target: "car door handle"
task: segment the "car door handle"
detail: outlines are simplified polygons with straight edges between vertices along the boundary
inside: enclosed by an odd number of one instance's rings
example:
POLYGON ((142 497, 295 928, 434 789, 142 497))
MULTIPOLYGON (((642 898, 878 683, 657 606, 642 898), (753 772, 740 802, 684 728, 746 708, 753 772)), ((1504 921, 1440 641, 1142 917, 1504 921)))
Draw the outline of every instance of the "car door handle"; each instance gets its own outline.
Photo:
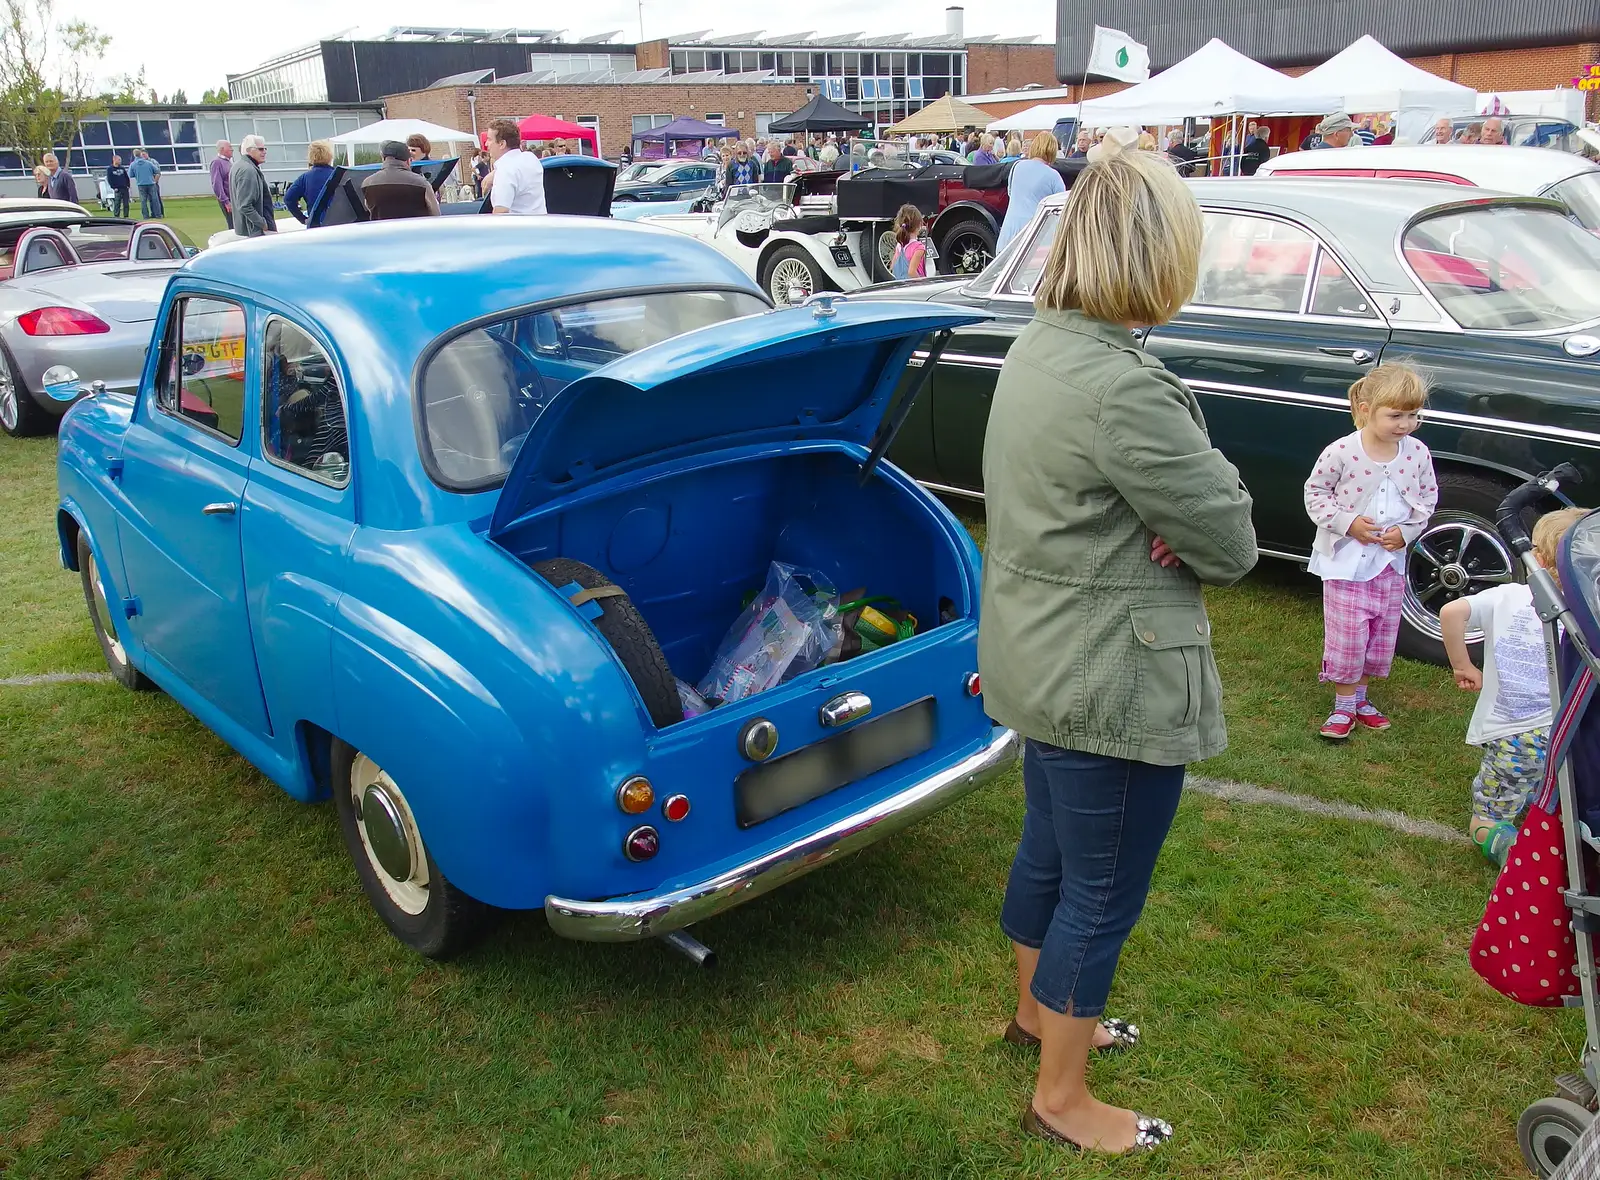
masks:
POLYGON ((204 506, 202 512, 206 515, 230 515, 235 514, 239 505, 235 502, 213 502, 204 506))
POLYGON ((1376 359, 1376 354, 1369 350, 1363 348, 1333 347, 1319 347, 1319 352, 1328 355, 1348 358, 1358 364, 1367 364, 1376 359))

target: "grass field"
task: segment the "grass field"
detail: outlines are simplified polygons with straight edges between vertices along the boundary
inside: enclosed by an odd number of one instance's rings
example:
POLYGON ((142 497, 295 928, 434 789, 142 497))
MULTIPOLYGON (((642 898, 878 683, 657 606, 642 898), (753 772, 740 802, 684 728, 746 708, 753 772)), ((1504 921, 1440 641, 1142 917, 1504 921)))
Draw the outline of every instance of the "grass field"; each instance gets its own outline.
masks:
MULTIPOLYGON (((1010 954, 995 921, 1021 811, 1015 775, 908 833, 703 926, 723 965, 703 974, 662 946, 608 947, 559 942, 537 914, 514 916, 464 961, 435 966, 400 948, 366 907, 328 807, 294 804, 165 697, 94 683, 0 688, 0 1172, 10 1177, 871 1177, 1285 1177, 1502 1179, 1522 1174, 1514 1120, 1574 1059, 1582 1034, 1576 1013, 1525 1010, 1495 996, 1469 971, 1464 948, 1492 879, 1476 851, 1283 810, 1186 797, 1113 993, 1113 1011, 1137 1019, 1147 1038, 1137 1052, 1092 1065, 1101 1096, 1174 1120, 1179 1138, 1154 1160, 1086 1160, 1020 1137, 1015 1122, 1030 1087, 1032 1059, 998 1042, 1010 1003, 1010 954)), ((1239 588, 1209 594, 1234 745, 1201 771, 1462 824, 1474 757, 1460 742, 1469 706, 1441 670, 1406 663, 1380 696, 1397 727, 1332 748, 1311 736, 1327 700, 1315 682, 1320 624, 1314 587, 1299 573, 1267 569, 1239 588)), ((75 577, 58 570, 53 526, 54 440, 0 441, 0 676, 101 668, 75 577)))
MULTIPOLYGON (((181 231, 195 246, 204 249, 210 236, 226 227, 221 212, 213 197, 171 197, 164 200, 164 213, 160 220, 181 231)), ((131 202, 130 215, 136 219, 140 216, 136 191, 131 202)), ((92 212, 98 216, 109 216, 107 212, 93 205, 92 212)), ((276 215, 283 219, 289 219, 289 214, 281 212, 276 215)))

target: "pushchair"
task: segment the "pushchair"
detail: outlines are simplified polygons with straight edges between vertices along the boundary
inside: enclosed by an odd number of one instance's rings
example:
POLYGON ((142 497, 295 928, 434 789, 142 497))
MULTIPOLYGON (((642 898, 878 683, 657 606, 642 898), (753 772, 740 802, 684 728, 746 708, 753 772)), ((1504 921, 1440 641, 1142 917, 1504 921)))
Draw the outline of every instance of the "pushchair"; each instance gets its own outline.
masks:
POLYGON ((1564 464, 1514 489, 1498 507, 1497 529, 1526 569, 1535 609, 1543 626, 1552 702, 1558 702, 1549 738, 1549 775, 1535 805, 1554 811, 1564 846, 1568 877, 1562 897, 1569 912, 1579 992, 1564 998, 1565 1006, 1584 1009, 1585 1039, 1578 1070, 1555 1079, 1555 1095, 1532 1103, 1519 1118, 1518 1139, 1527 1165, 1541 1179, 1555 1172, 1595 1116, 1600 1078, 1600 991, 1597 987, 1594 935, 1600 932, 1600 892, 1596 892, 1596 852, 1600 850, 1600 708, 1590 708, 1600 673, 1600 511, 1588 513, 1567 532, 1558 550, 1558 580, 1536 562, 1525 514, 1553 496, 1571 505, 1559 488, 1581 478, 1571 464, 1564 464))

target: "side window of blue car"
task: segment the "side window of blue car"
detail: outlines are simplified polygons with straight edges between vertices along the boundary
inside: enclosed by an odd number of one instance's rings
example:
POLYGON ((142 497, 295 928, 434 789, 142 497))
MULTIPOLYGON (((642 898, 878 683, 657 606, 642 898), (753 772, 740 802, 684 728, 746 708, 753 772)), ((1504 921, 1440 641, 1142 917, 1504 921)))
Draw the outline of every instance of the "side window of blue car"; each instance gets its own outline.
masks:
POLYGON ((162 351, 162 370, 158 376, 157 405, 168 414, 218 434, 236 445, 241 437, 245 381, 245 316, 243 307, 231 301, 189 295, 174 302, 162 351))
POLYGON ((275 316, 268 319, 264 330, 262 392, 264 453, 272 460, 337 488, 347 485, 349 477, 349 449, 346 411, 335 368, 324 351, 310 335, 288 321, 275 316))

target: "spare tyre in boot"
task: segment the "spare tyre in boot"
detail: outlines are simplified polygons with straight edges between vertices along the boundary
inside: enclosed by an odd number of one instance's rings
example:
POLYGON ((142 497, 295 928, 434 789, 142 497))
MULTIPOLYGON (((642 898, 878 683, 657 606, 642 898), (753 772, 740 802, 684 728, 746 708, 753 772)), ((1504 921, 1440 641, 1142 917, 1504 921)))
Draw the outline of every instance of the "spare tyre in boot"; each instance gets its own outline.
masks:
MULTIPOLYGON (((594 624, 612 647, 637 687, 655 726, 659 729, 684 720, 674 674, 649 626, 624 592, 592 599, 602 612, 594 624)), ((532 569, 559 590, 574 583, 586 590, 615 589, 614 584, 597 570, 581 562, 566 558, 556 558, 534 564, 532 569)))

